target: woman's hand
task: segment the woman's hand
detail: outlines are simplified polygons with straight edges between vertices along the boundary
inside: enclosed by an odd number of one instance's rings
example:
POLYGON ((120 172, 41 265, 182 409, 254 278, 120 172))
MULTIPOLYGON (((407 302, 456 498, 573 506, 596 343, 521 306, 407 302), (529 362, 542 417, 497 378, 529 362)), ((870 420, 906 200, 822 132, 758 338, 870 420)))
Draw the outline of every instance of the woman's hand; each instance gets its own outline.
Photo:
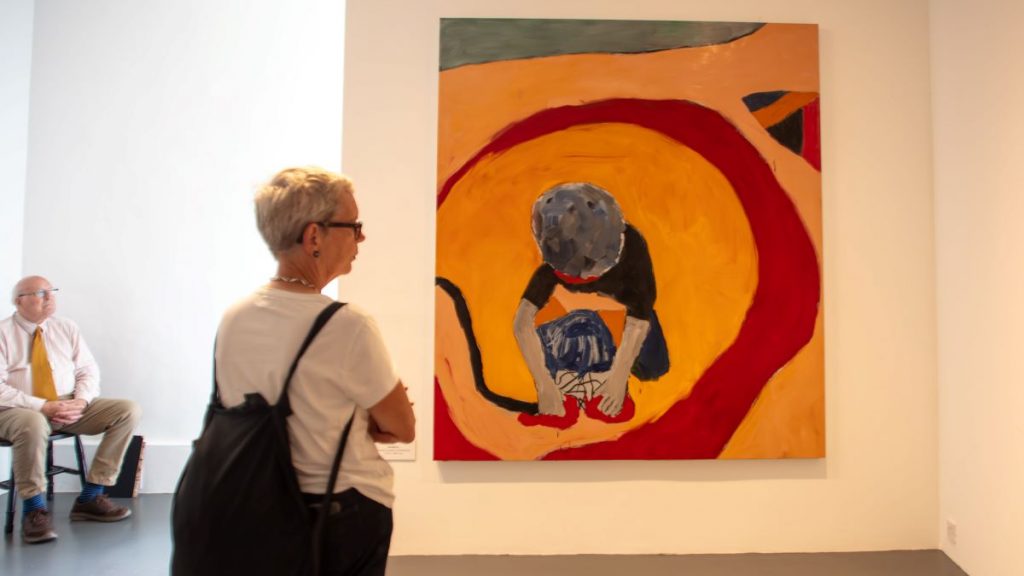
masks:
POLYGON ((369 409, 369 433, 374 440, 381 443, 412 442, 415 438, 415 417, 412 410, 412 405, 408 398, 405 386, 399 381, 390 393, 377 404, 369 409))
POLYGON ((371 436, 375 442, 385 444, 398 443, 399 439, 393 434, 381 430, 379 426, 372 416, 370 416, 368 429, 371 436))

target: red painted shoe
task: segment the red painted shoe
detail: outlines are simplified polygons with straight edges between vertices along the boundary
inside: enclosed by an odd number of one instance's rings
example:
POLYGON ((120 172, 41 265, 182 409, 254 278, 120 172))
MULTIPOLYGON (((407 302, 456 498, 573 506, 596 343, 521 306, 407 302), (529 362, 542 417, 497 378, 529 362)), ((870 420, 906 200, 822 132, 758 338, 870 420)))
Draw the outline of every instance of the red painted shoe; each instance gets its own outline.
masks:
POLYGON ((616 416, 609 416, 600 411, 598 407, 603 396, 596 396, 586 403, 585 409, 585 413, 589 418, 608 423, 619 423, 631 420, 635 414, 635 404, 631 397, 627 395, 623 403, 621 411, 616 416))
POLYGON ((520 423, 525 426, 543 426, 565 430, 576 423, 580 414, 580 410, 577 399, 571 396, 566 396, 564 400, 565 415, 561 416, 522 413, 517 417, 520 423))

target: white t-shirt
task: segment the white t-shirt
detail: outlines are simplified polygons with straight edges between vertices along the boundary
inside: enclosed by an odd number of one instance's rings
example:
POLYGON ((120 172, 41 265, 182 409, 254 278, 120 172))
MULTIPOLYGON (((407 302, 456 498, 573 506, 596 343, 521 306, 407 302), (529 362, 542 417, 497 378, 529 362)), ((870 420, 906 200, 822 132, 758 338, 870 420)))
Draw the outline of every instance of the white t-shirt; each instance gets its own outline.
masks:
MULTIPOLYGON (((306 351, 291 382, 289 394, 293 413, 288 420, 293 462, 301 491, 320 495, 325 492, 330 470, 344 426, 356 406, 355 418, 345 450, 334 492, 354 487, 366 496, 390 508, 394 501, 392 468, 380 456, 368 431, 368 410, 394 389, 398 380, 376 324, 366 313, 352 305, 346 305, 332 317, 306 351)), ((302 294, 264 287, 234 305, 225 313, 218 331, 216 350, 216 371, 222 402, 227 408, 241 404, 246 393, 258 392, 271 404, 277 404, 288 370, 316 317, 333 300, 320 294, 302 294)))

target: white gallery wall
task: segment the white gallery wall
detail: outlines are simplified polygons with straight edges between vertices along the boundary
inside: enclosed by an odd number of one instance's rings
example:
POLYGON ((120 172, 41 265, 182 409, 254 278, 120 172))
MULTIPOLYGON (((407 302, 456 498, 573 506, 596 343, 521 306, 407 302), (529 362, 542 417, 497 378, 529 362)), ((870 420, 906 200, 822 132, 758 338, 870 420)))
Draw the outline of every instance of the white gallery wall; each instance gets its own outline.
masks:
POLYGON ((349 0, 347 13, 343 165, 366 195, 358 197, 373 233, 341 294, 380 311, 382 327, 419 407, 419 461, 397 466, 396 554, 684 553, 935 548, 938 544, 936 353, 928 13, 927 1, 812 2, 799 0, 733 0, 713 3, 691 0, 477 2, 473 0, 349 0), (437 121, 438 19, 442 16, 776 21, 820 24, 824 211, 824 272, 828 458, 822 461, 431 463, 433 240, 437 121))
POLYGON ((1020 364, 1024 351, 1024 265, 1020 256, 1024 241, 1024 178, 1020 167, 1024 152, 1024 69, 1016 63, 1020 45, 1019 24, 1024 18, 1024 4, 1011 0, 983 0, 967 3, 950 0, 933 0, 931 18, 935 153, 935 191, 937 246, 940 427, 940 521, 943 549, 972 576, 1021 574, 1020 546, 1024 541, 1024 493, 1024 386, 1020 364), (955 542, 946 531, 946 521, 956 524, 955 542))
POLYGON ((344 3, 336 1, 218 0, 36 0, 24 228, 24 272, 47 275, 60 289, 59 312, 77 320, 101 367, 103 394, 139 400, 144 413, 140 431, 148 441, 143 482, 145 491, 171 492, 199 427, 209 393, 214 333, 224 307, 264 282, 276 269, 255 228, 251 199, 256 185, 284 166, 309 163, 340 169, 344 3))
MULTIPOLYGON (((6 309, 11 287, 21 276, 23 239, 24 200, 26 176, 32 34, 33 0, 3 0, 0 4, 0 94, 0 175, 4 183, 0 188, 0 297, 6 309)), ((0 455, 0 471, 9 470, 9 450, 1 450, 0 455)))

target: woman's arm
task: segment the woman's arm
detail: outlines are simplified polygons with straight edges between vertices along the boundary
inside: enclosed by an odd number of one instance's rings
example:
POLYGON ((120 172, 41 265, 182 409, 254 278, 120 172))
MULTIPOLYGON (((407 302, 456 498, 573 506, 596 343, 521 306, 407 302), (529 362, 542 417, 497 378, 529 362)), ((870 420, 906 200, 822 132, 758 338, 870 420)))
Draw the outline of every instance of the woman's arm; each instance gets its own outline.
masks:
POLYGON ((412 405, 408 398, 405 386, 399 381, 388 395, 369 409, 370 419, 370 433, 374 440, 381 443, 393 443, 397 442, 408 443, 415 439, 415 416, 412 409, 412 405))

